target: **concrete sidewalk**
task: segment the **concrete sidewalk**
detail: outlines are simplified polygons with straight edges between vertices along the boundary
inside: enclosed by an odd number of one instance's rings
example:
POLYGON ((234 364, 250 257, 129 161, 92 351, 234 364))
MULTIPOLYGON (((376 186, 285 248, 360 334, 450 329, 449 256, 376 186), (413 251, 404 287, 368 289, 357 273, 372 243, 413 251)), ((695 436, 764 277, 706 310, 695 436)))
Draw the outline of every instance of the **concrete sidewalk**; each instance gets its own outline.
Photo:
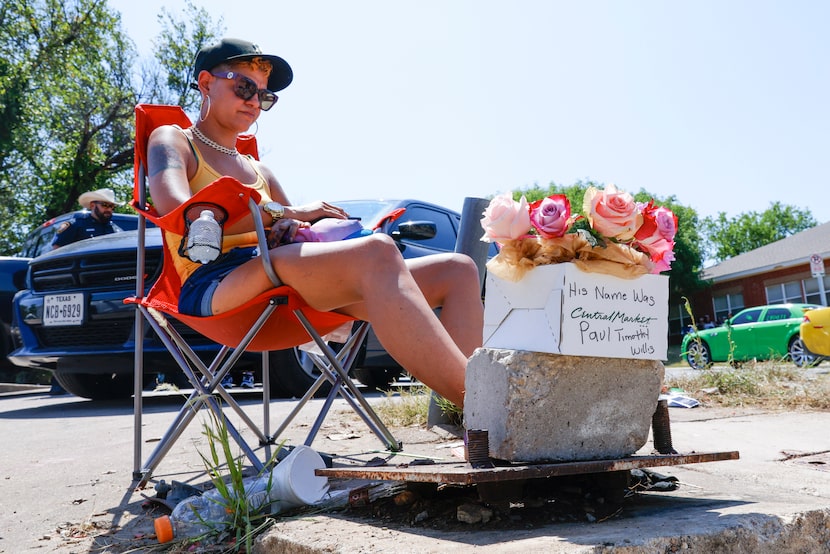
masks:
MULTIPOLYGON (((552 523, 543 527, 513 531, 488 531, 486 524, 471 524, 469 531, 445 533, 417 526, 403 527, 354 520, 346 515, 326 514, 280 521, 259 543, 260 552, 334 553, 417 552, 548 552, 553 553, 612 552, 772 552, 827 553, 830 548, 830 413, 770 412, 705 408, 671 408, 673 447, 681 453, 739 450, 741 459, 653 469, 678 478, 682 486, 674 492, 643 493, 627 504, 620 516, 598 523, 552 523)), ((650 454, 652 446, 650 440, 639 454, 650 454)))
MULTIPOLYGON (((680 479, 679 491, 639 494, 619 515, 597 523, 557 523, 501 530, 478 523, 447 533, 416 525, 399 528, 375 521, 357 520, 352 513, 319 513, 309 517, 283 518, 257 542, 256 552, 335 553, 422 552, 631 552, 830 552, 830 462, 819 453, 830 451, 830 412, 767 413, 709 408, 670 408, 674 448, 683 453, 739 450, 741 459, 654 469, 680 479)), ((130 488, 133 453, 133 419, 131 402, 94 403, 68 395, 50 396, 46 387, 0 394, 0 424, 4 445, 0 452, 0 552, 117 553, 158 549, 151 522, 161 514, 145 509, 143 495, 154 495, 152 487, 139 492, 130 488)), ((370 457, 381 444, 339 400, 312 447, 322 452, 351 457, 358 453, 370 457)), ((198 484, 207 481, 198 452, 206 450, 201 427, 197 424, 177 443, 157 471, 156 478, 198 484)), ((146 399, 142 441, 148 450, 154 446, 182 402, 177 395, 158 395, 146 399)), ((404 442, 407 453, 447 458, 456 437, 413 427, 392 429, 404 442)), ((291 445, 303 441, 314 414, 304 415, 286 436, 291 445)), ((262 414, 261 405, 241 395, 246 412, 256 421, 262 414)), ((270 404, 273 419, 286 414, 294 403, 280 400, 270 404)), ((372 404, 384 401, 382 394, 369 394, 372 404)), ((389 463, 398 464, 412 459, 397 455, 389 463)), ((649 454, 653 446, 649 440, 640 453, 649 454)))

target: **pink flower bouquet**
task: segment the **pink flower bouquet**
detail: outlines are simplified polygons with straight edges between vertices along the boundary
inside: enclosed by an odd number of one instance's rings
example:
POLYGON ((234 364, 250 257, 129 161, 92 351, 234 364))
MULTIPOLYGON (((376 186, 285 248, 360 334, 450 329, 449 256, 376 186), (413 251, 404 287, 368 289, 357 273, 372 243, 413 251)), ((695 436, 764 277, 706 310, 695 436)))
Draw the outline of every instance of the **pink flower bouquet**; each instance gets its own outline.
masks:
POLYGON ((494 198, 484 212, 481 222, 484 232, 483 241, 500 243, 500 253, 486 264, 489 271, 506 280, 517 281, 530 269, 539 265, 570 262, 587 271, 606 273, 625 278, 634 278, 644 274, 668 271, 674 258, 674 239, 677 229, 677 218, 670 210, 654 205, 653 200, 645 204, 636 202, 630 194, 619 190, 613 185, 608 185, 603 191, 591 186, 586 190, 582 206, 585 216, 572 214, 570 203, 564 195, 554 195, 528 204, 524 196, 517 203, 508 192, 494 198))

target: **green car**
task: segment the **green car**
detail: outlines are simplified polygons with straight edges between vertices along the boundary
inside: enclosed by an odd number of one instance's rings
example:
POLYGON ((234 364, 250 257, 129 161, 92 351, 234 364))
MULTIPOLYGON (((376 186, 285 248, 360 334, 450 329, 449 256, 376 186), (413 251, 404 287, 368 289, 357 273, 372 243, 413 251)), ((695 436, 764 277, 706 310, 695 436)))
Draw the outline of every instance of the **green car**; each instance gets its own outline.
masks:
POLYGON ((762 360, 790 358, 799 368, 816 364, 820 359, 806 348, 799 335, 799 330, 805 311, 820 307, 812 304, 775 304, 744 309, 718 327, 689 332, 684 337, 681 351, 692 369, 704 369, 714 362, 739 362, 753 359, 762 360))

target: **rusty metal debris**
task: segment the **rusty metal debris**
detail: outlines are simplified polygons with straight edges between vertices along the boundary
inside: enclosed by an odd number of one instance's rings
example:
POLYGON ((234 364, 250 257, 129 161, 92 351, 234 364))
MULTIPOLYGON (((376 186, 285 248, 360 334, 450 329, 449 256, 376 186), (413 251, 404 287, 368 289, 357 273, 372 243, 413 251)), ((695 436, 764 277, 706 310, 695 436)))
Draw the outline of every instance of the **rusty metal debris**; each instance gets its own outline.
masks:
POLYGON ((489 439, 488 430, 484 429, 467 429, 465 434, 466 458, 472 467, 478 469, 495 467, 489 456, 489 439))
POLYGON ((666 455, 634 456, 619 459, 566 462, 541 464, 509 465, 477 469, 464 462, 437 463, 425 466, 404 464, 395 466, 373 467, 341 467, 325 468, 316 470, 317 475, 333 478, 420 482, 466 485, 493 482, 619 471, 661 466, 671 466, 739 459, 739 451, 697 453, 666 455))
POLYGON ((652 423, 653 439, 655 450, 661 454, 677 454, 672 445, 672 441, 668 403, 667 399, 660 399, 657 404, 657 407, 652 417, 652 423))

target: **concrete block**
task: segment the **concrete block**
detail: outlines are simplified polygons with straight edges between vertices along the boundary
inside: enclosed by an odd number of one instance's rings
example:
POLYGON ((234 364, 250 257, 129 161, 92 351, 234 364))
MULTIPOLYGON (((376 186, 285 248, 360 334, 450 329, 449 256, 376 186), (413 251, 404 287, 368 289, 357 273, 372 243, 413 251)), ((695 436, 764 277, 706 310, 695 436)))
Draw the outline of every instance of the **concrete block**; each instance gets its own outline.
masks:
POLYGON ((646 443, 666 369, 659 360, 571 356, 516 350, 480 348, 471 357, 467 365, 464 419, 466 429, 488 429, 490 457, 513 462, 573 461, 618 458, 633 454, 646 443))

